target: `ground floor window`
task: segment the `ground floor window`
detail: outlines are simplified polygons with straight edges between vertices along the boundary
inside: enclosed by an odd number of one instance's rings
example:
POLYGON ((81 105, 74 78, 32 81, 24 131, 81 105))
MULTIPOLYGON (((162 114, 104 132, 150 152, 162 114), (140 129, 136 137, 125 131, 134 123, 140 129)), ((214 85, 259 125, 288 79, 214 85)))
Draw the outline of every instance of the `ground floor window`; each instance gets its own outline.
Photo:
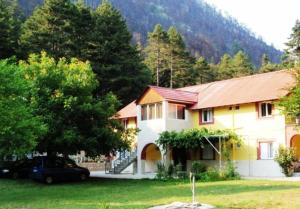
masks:
POLYGON ((260 159, 273 159, 275 156, 274 142, 260 142, 259 145, 259 155, 260 159))
POLYGON ((203 148, 201 150, 201 159, 204 160, 215 160, 215 151, 211 145, 209 144, 205 144, 203 148))

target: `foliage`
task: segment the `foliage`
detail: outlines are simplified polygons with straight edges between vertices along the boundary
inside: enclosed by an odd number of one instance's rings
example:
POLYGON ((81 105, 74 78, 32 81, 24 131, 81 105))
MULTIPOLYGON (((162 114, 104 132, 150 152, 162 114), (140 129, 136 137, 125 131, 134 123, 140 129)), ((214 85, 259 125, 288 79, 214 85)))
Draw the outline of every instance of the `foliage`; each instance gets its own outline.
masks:
MULTIPOLYGON (((233 56, 239 49, 244 49, 251 58, 252 62, 259 67, 261 56, 264 53, 268 54, 272 62, 279 62, 282 52, 267 44, 261 39, 231 16, 224 15, 215 8, 208 4, 203 0, 192 0, 188 1, 176 0, 169 1, 147 0, 133 0, 110 0, 114 6, 120 10, 127 21, 136 42, 141 42, 146 45, 148 32, 153 28, 155 24, 159 23, 166 28, 173 26, 177 28, 180 33, 184 35, 184 39, 191 53, 197 57, 203 56, 208 60, 219 61, 221 56, 226 52, 233 56)), ((30 13, 36 4, 40 4, 42 0, 20 0, 26 13, 30 13)), ((84 0, 89 6, 96 8, 101 0, 84 0)))
POLYGON ((48 54, 56 59, 63 57, 69 58, 76 57, 76 48, 80 46, 75 41, 76 34, 75 34, 77 11, 75 5, 69 0, 45 0, 45 3, 41 6, 36 8, 33 13, 25 22, 22 28, 22 32, 20 38, 21 47, 25 58, 31 53, 40 53, 40 51, 45 50, 48 54))
POLYGON ((25 74, 26 78, 32 82, 32 87, 31 91, 32 97, 32 104, 35 109, 35 114, 42 118, 44 123, 49 127, 47 134, 39 139, 38 143, 37 150, 41 152, 71 154, 75 154, 81 150, 85 150, 89 156, 93 156, 110 152, 123 147, 127 147, 128 141, 121 140, 122 132, 117 122, 110 118, 115 114, 118 104, 116 97, 109 93, 106 97, 96 98, 93 97, 93 91, 97 88, 98 83, 92 70, 89 63, 80 61, 76 59, 71 59, 70 63, 63 58, 58 61, 50 57, 44 52, 40 55, 31 55, 27 62, 21 62, 21 66, 25 74))
POLYGON ((288 48, 286 51, 287 54, 292 60, 300 62, 300 20, 297 20, 294 27, 292 28, 292 32, 290 36, 289 40, 286 44, 288 48))
POLYGON ((283 173, 287 176, 291 176, 292 175, 291 171, 293 170, 293 163, 297 161, 295 150, 293 147, 287 148, 286 148, 281 145, 278 150, 278 154, 275 157, 275 161, 278 162, 278 163, 282 169, 283 173))
POLYGON ((290 94, 281 98, 280 102, 279 100, 279 105, 282 109, 283 113, 289 117, 294 118, 296 118, 300 116, 300 67, 299 69, 295 69, 292 71, 289 72, 294 76, 294 77, 296 81, 296 85, 291 89, 289 89, 290 94))
POLYGON ((195 78, 195 83, 200 84, 207 83, 215 80, 216 78, 216 73, 212 67, 209 64, 204 57, 199 57, 195 64, 194 63, 193 69, 193 73, 192 77, 195 78))
POLYGON ((173 164, 165 165, 164 163, 160 162, 158 162, 157 165, 157 170, 156 179, 162 180, 166 180, 171 179, 174 177, 175 173, 175 168, 173 164))
POLYGON ((228 140, 232 143, 237 143, 237 144, 241 143, 241 138, 232 131, 230 130, 216 130, 210 129, 203 128, 199 129, 189 129, 183 130, 179 132, 171 131, 165 131, 160 134, 159 138, 156 142, 164 148, 162 149, 167 149, 168 147, 179 148, 187 148, 185 149, 192 148, 203 147, 203 143, 206 142, 204 137, 210 138, 210 139, 214 138, 218 139, 219 136, 223 138, 224 139, 228 140))
POLYGON ((261 68, 259 70, 260 73, 263 73, 275 71, 280 69, 281 67, 277 64, 271 63, 270 59, 269 59, 268 55, 264 54, 262 56, 261 64, 261 68))
POLYGON ((69 0, 46 0, 42 6, 35 9, 32 16, 29 17, 24 24, 20 39, 22 50, 26 58, 31 53, 39 53, 43 50, 56 59, 64 57, 68 60, 75 57, 81 60, 89 60, 99 84, 94 90, 94 95, 101 97, 106 95, 107 93, 112 92, 120 99, 123 104, 127 104, 136 98, 141 92, 150 82, 151 76, 149 71, 143 63, 138 51, 135 46, 131 46, 131 35, 127 28, 126 23, 119 11, 115 9, 112 5, 105 1, 94 11, 87 7, 80 1, 74 4, 69 0))
POLYGON ((236 170, 234 163, 233 163, 231 159, 230 161, 229 158, 226 162, 225 166, 222 172, 223 176, 226 180, 239 179, 240 179, 240 175, 236 170))
POLYGON ((18 10, 17 1, 18 0, 0 0, 0 54, 0 59, 7 58, 8 58, 17 54, 19 46, 18 41, 20 31, 21 23, 20 11, 18 10))
POLYGON ((100 84, 95 92, 97 96, 102 96, 109 92, 113 92, 121 100, 122 104, 127 104, 135 99, 150 82, 151 76, 149 70, 142 62, 142 60, 136 47, 131 45, 131 35, 128 29, 125 21, 118 10, 115 9, 111 4, 104 0, 101 5, 92 13, 93 21, 94 21, 93 30, 89 38, 89 45, 87 51, 87 59, 90 61, 94 71, 100 84))
POLYGON ((192 164, 191 172, 193 172, 195 174, 199 174, 204 172, 207 171, 207 165, 202 162, 196 161, 195 160, 192 164))
POLYGON ((212 181, 218 181, 225 180, 222 176, 219 170, 215 168, 211 167, 205 172, 201 173, 198 175, 198 179, 201 181, 207 182, 212 181))
POLYGON ((24 79, 24 75, 16 64, 11 60, 2 60, 0 63, 0 84, 1 82, 0 91, 0 157, 16 155, 23 155, 33 151, 37 143, 37 139, 43 135, 46 131, 47 127, 41 120, 41 118, 34 115, 34 110, 30 105, 30 94, 29 94, 31 87, 30 83, 24 79))

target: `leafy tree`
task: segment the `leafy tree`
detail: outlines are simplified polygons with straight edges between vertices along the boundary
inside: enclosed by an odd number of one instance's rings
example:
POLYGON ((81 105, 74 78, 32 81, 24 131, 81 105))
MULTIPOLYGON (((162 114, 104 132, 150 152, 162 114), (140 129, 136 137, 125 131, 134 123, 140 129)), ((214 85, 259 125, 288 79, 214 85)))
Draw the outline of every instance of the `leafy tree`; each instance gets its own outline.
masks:
POLYGON ((18 50, 19 45, 18 44, 18 40, 20 31, 21 21, 20 11, 18 10, 17 1, 15 0, 0 0, 0 58, 7 58, 16 55, 18 50))
POLYGON ((33 15, 28 18, 24 24, 21 35, 20 40, 21 46, 24 53, 24 57, 31 53, 40 53, 40 51, 44 50, 52 56, 57 59, 61 57, 65 57, 70 58, 75 56, 76 48, 79 46, 75 42, 75 28, 76 20, 75 18, 78 14, 75 5, 69 0, 45 0, 43 5, 34 10, 33 15))
POLYGON ((157 24, 154 28, 153 32, 149 33, 148 34, 148 41, 147 46, 145 49, 146 58, 145 59, 145 63, 151 71, 153 76, 153 83, 155 82, 158 87, 160 84, 160 76, 162 72, 166 72, 168 68, 168 64, 166 59, 167 55, 168 38, 168 34, 164 30, 160 24, 157 24))
POLYGON ((93 17, 95 22, 92 35, 87 53, 87 57, 91 62, 95 73, 100 84, 99 88, 95 91, 97 95, 104 95, 111 91, 118 96, 123 104, 126 104, 135 99, 150 82, 151 76, 149 71, 146 66, 142 63, 142 59, 137 48, 131 45, 131 35, 129 32, 125 21, 122 17, 119 11, 114 8, 111 4, 104 0, 101 5, 93 13, 93 17))
POLYGON ((289 56, 296 61, 300 59, 300 20, 297 20, 295 25, 292 29, 292 34, 290 36, 288 43, 286 43, 287 47, 288 47, 287 51, 286 51, 289 56))
POLYGON ((196 83, 202 84, 205 83, 210 82, 215 80, 215 73, 208 63, 204 57, 199 57, 194 66, 194 73, 193 77, 196 79, 196 83))
POLYGON ((96 76, 93 72, 88 62, 82 62, 76 59, 72 59, 68 63, 64 57, 57 62, 54 58, 48 57, 44 51, 41 55, 31 55, 27 62, 23 62, 20 64, 28 79, 32 81, 32 102, 35 107, 35 114, 41 117, 45 123, 49 128, 44 137, 39 138, 37 150, 41 152, 53 153, 74 154, 81 150, 85 150, 87 154, 93 156, 110 152, 121 147, 126 147, 127 142, 121 139, 122 133, 118 128, 118 124, 110 118, 115 114, 118 103, 116 97, 111 94, 97 99, 93 98, 93 93, 98 86, 96 76))
POLYGON ((37 143, 37 139, 46 132, 47 128, 45 124, 43 124, 40 118, 36 116, 34 116, 33 109, 30 104, 29 96, 30 89, 31 87, 29 81, 25 79, 23 74, 17 65, 13 61, 3 60, 0 63, 0 80, 1 84, 0 91, 0 157, 6 157, 14 155, 23 155, 33 151, 37 143))

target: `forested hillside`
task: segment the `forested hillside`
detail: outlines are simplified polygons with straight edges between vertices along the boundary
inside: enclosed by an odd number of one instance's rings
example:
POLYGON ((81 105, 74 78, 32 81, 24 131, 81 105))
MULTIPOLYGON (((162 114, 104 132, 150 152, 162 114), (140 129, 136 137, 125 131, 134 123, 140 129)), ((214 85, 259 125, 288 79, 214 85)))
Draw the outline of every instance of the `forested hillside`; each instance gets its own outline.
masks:
MULTIPOLYGON (((190 0, 186 1, 178 0, 111 0, 114 6, 120 10, 126 19, 133 36, 135 42, 140 42, 145 46, 148 32, 152 31, 155 25, 159 22, 165 29, 174 25, 184 37, 187 46, 191 53, 197 56, 201 55, 214 62, 218 62, 223 54, 226 53, 233 55, 241 50, 248 54, 253 63, 257 66, 261 64, 261 58, 263 54, 267 54, 272 62, 279 62, 282 53, 273 47, 266 44, 265 42, 258 38, 246 28, 240 25, 234 18, 222 16, 217 10, 206 3, 202 0, 190 0)), ((40 4, 43 0, 19 0, 26 15, 29 15, 36 4, 40 4)), ((84 0, 88 4, 95 9, 102 0, 84 0)))

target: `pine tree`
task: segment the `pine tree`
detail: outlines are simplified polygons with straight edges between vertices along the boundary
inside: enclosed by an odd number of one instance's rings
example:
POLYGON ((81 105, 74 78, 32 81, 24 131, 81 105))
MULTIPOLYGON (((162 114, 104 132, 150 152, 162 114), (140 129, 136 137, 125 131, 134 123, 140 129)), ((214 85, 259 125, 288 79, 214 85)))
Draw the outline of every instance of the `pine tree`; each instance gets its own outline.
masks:
POLYGON ((234 75, 232 67, 232 59, 230 55, 225 53, 222 57, 220 61, 217 66, 218 72, 218 79, 221 80, 228 79, 234 77, 234 75))
POLYGON ((199 57, 195 64, 194 65, 193 70, 194 68, 194 76, 192 76, 196 79, 196 83, 201 84, 213 81, 215 80, 215 74, 213 70, 208 63, 204 57, 199 57))
POLYGON ((149 71, 146 66, 142 63, 142 59, 136 47, 131 45, 131 35, 128 30, 126 23, 119 11, 114 8, 111 4, 104 0, 100 6, 93 12, 93 17, 94 21, 93 32, 90 38, 88 48, 86 53, 88 59, 91 63, 100 85, 96 92, 96 95, 101 96, 106 94, 109 92, 116 94, 123 104, 127 104, 136 98, 141 92, 150 82, 151 76, 149 71))
POLYGON ((146 58, 145 59, 145 63, 152 72, 153 82, 155 82, 158 87, 160 84, 160 77, 161 72, 166 72, 168 68, 168 64, 166 60, 167 54, 168 36, 160 24, 157 24, 152 32, 148 34, 148 41, 147 46, 145 49, 146 58))
POLYGON ((170 71, 170 88, 177 87, 181 87, 186 85, 192 82, 192 75, 191 77, 192 69, 192 59, 188 52, 186 50, 185 44, 182 37, 178 32, 175 27, 170 27, 167 33, 168 37, 167 54, 167 60, 170 71))
POLYGON ((270 61, 269 57, 267 56, 269 55, 263 54, 262 57, 261 62, 261 66, 259 70, 260 74, 261 73, 271 72, 279 69, 279 66, 278 66, 270 61))
POLYGON ((236 53, 232 60, 233 77, 239 77, 248 75, 253 74, 253 70, 254 68, 248 56, 242 51, 240 51, 236 53))
POLYGON ((286 52, 290 57, 292 59, 296 61, 300 60, 300 20, 297 20, 295 25, 292 29, 292 34, 290 36, 288 43, 286 43, 286 44, 288 48, 286 52))
POLYGON ((42 6, 37 8, 33 13, 33 15, 28 18, 24 24, 20 40, 23 52, 25 52, 24 57, 28 56, 28 54, 33 53, 38 53, 44 49, 47 53, 55 58, 65 57, 69 58, 76 57, 76 47, 78 47, 77 43, 74 42, 75 38, 75 24, 77 13, 75 5, 69 0, 45 0, 45 2, 42 6))
POLYGON ((16 55, 18 51, 19 46, 18 43, 19 33, 20 35, 21 19, 20 12, 18 9, 17 1, 15 0, 0 0, 0 58, 7 58, 16 55))

